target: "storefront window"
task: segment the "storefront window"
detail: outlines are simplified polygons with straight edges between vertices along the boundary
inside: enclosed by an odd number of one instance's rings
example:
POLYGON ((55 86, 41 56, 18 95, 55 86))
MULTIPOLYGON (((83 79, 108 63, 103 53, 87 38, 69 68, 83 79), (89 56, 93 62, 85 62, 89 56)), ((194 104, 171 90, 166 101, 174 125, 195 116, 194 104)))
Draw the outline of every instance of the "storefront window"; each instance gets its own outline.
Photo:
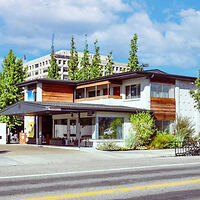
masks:
POLYGON ((67 136, 67 119, 57 119, 59 120, 54 120, 55 128, 55 133, 54 138, 63 138, 67 136))
POLYGON ((96 123, 94 122, 96 122, 95 119, 97 118, 82 118, 80 119, 81 131, 81 136, 83 139, 86 138, 92 138, 92 134, 95 128, 96 123))
POLYGON ((99 139, 123 139, 123 126, 124 120, 123 118, 119 118, 103 117, 99 117, 99 139))

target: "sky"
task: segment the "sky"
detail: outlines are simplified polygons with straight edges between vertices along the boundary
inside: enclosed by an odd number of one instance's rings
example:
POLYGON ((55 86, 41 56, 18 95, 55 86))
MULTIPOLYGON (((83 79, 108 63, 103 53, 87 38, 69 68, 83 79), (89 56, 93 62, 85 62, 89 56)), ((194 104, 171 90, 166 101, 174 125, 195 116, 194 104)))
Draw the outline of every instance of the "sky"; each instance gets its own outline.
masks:
POLYGON ((85 44, 85 35, 86 33, 90 52, 94 54, 94 42, 97 38, 100 49, 100 54, 107 55, 112 49, 114 61, 127 63, 130 49, 130 42, 136 32, 138 36, 138 55, 140 64, 149 64, 148 69, 159 69, 169 73, 190 76, 198 76, 198 71, 200 68, 200 0, 33 0, 0 0, 0 64, 3 60, 11 48, 18 58, 26 55, 27 61, 49 54, 51 50, 52 35, 55 34, 54 44, 55 50, 70 49, 70 41, 73 34, 75 41, 75 45, 78 51, 83 51, 85 44))

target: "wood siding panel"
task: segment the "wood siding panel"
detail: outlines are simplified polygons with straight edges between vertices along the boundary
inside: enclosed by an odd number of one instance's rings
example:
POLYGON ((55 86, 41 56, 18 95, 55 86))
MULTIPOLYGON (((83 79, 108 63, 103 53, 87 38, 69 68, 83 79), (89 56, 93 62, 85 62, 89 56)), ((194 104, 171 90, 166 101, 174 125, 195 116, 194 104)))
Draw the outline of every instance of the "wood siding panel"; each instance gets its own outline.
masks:
POLYGON ((121 96, 111 95, 106 95, 102 96, 92 97, 89 98, 75 99, 75 102, 87 101, 94 100, 106 99, 110 98, 117 99, 122 99, 122 97, 121 96))
POLYGON ((57 102, 61 101, 64 102, 73 102, 73 87, 68 85, 64 85, 48 84, 44 84, 43 82, 42 87, 42 101, 57 102))
POLYGON ((175 99, 171 98, 165 98, 151 97, 151 110, 155 111, 154 112, 154 115, 157 120, 175 120, 176 114, 176 112, 175 99))
POLYGON ((98 82, 87 84, 81 85, 76 87, 76 89, 78 89, 90 87, 98 86, 102 85, 111 84, 111 82, 109 81, 100 81, 102 82, 98 82))

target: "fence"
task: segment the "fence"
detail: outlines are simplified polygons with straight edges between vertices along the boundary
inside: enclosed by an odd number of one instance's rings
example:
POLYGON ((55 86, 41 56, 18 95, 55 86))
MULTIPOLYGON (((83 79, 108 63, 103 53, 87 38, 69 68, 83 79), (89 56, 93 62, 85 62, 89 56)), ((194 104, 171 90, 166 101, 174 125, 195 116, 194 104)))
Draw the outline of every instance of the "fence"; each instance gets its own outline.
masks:
POLYGON ((180 142, 176 143, 175 148, 175 156, 196 156, 200 155, 200 141, 197 141, 193 142, 180 142))

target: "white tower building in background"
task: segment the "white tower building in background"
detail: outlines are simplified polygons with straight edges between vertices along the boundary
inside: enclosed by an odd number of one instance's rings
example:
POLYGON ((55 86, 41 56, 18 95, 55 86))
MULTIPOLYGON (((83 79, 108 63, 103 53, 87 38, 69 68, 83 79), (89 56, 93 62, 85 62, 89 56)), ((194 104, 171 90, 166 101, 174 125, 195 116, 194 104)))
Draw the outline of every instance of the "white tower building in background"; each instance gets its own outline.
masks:
MULTIPOLYGON (((50 54, 30 61, 24 63, 24 67, 28 66, 28 76, 26 80, 30 80, 38 78, 46 78, 48 74, 48 68, 50 65, 50 54)), ((61 50, 56 52, 55 53, 55 58, 56 58, 59 69, 59 73, 61 77, 61 80, 66 80, 68 77, 68 66, 67 64, 70 57, 70 51, 68 50, 61 50)), ((114 62, 114 73, 121 73, 123 68, 129 68, 126 66, 128 65, 124 63, 114 62)), ((104 72, 104 66, 106 65, 107 61, 107 57, 101 55, 101 62, 103 66, 103 74, 104 72)), ((83 54, 82 52, 78 52, 79 62, 79 66, 80 68, 80 63, 82 56, 83 58, 83 54)), ((91 61, 92 59, 93 53, 89 55, 90 59, 91 61)))

